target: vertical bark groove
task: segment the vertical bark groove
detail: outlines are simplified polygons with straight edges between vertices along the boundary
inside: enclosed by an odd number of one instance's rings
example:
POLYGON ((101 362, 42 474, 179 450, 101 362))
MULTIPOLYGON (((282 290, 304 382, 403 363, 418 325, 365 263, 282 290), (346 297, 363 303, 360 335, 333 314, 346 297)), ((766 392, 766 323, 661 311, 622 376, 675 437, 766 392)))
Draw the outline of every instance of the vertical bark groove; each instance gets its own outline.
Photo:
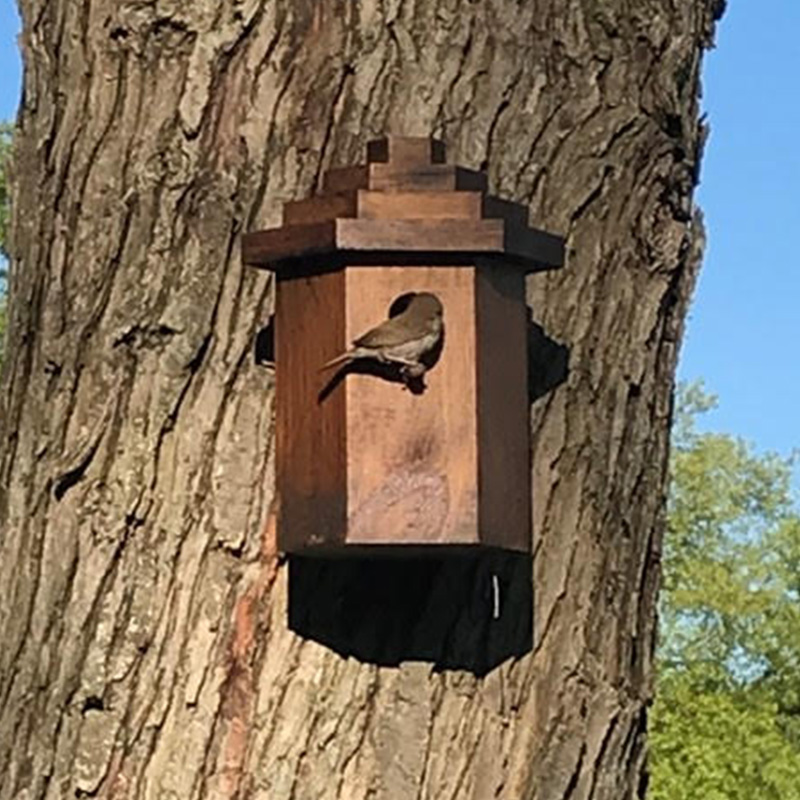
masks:
MULTIPOLYGON (((620 800, 641 792, 672 385, 683 323, 702 252, 702 222, 691 204, 705 132, 698 118, 699 67, 722 6, 713 0, 648 0, 633 7, 595 0, 363 2, 292 0, 203 0, 196 3, 21 0, 25 70, 13 207, 11 301, 0 427, 0 799, 98 797, 130 800, 256 798, 620 800), (534 587, 533 647, 484 672, 452 668, 466 653, 500 647, 478 571, 447 563, 420 576, 424 591, 409 587, 408 629, 384 630, 374 603, 348 618, 348 572, 320 576, 341 600, 340 625, 357 618, 354 640, 383 644, 387 663, 368 663, 289 629, 288 569, 275 550, 273 496, 273 371, 255 362, 254 341, 271 316, 274 288, 266 276, 242 267, 237 247, 241 231, 278 222, 281 202, 313 191, 324 168, 361 161, 365 140, 386 132, 442 136, 454 162, 488 169, 495 192, 530 205, 535 224, 568 234, 568 267, 530 278, 528 289, 540 352, 533 405, 534 587), (475 583, 471 608, 456 609, 443 640, 429 643, 435 620, 449 619, 452 589, 467 573, 475 583), (431 657, 388 663, 406 648, 431 657)), ((518 569, 507 576, 510 591, 531 578, 518 569)))

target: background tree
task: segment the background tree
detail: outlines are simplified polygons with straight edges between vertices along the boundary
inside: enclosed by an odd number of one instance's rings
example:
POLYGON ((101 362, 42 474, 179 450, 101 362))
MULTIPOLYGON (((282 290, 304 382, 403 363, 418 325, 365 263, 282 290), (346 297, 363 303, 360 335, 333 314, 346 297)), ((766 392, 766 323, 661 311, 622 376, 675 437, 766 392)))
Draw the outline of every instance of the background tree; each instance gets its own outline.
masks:
POLYGON ((691 205, 704 135, 698 114, 699 67, 722 4, 717 0, 574 0, 383 3, 198 0, 190 4, 21 0, 24 77, 12 209, 13 243, 7 354, 0 420, 0 797, 253 798, 628 798, 641 791, 673 377, 686 309, 699 263, 703 232, 691 205), (504 597, 521 597, 534 580, 532 646, 494 663, 529 620, 522 605, 507 605, 497 624, 481 597, 484 565, 452 561, 419 565, 418 580, 399 585, 401 621, 386 625, 386 583, 352 567, 321 564, 313 588, 343 599, 327 621, 340 638, 371 647, 379 656, 361 659, 293 632, 287 624, 287 569, 275 551, 269 512, 272 496, 272 373, 254 362, 253 345, 273 306, 269 277, 241 267, 238 246, 241 231, 277 223, 281 201, 310 193, 326 166, 361 161, 365 140, 388 131, 443 137, 455 162, 488 169, 494 192, 530 204, 536 224, 568 235, 568 264, 562 273, 532 277, 534 561, 503 572, 504 597))
POLYGON ((668 800, 772 798, 783 800, 800 797, 800 726, 798 720, 800 693, 800 522, 791 493, 792 462, 771 455, 757 456, 749 445, 729 435, 697 432, 695 416, 713 406, 714 401, 696 384, 683 393, 674 440, 669 520, 665 542, 658 686, 652 726, 652 800, 668 800))

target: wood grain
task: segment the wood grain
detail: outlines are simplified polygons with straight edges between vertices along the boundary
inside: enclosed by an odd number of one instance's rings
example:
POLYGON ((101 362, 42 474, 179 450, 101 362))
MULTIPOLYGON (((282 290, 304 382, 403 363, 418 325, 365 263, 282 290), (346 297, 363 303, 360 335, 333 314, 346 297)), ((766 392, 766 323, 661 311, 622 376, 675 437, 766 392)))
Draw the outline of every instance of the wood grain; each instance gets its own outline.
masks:
POLYGON ((405 168, 430 164, 444 164, 446 160, 446 150, 444 142, 430 137, 410 137, 390 135, 367 143, 367 158, 370 163, 388 162, 399 168, 405 168))
MULTIPOLYGON (((289 275, 300 259, 341 251, 384 252, 443 253, 477 253, 501 255, 525 271, 558 268, 563 264, 564 246, 560 237, 542 231, 514 226, 501 219, 474 220, 453 218, 420 219, 416 218, 382 219, 337 218, 331 221, 300 225, 292 225, 247 234, 242 237, 242 258, 248 264, 279 270, 289 275)), ((321 261, 318 268, 325 268, 325 262, 321 261)), ((308 269, 309 264, 302 264, 302 270, 308 269)))
POLYGON ((323 192, 327 194, 349 192, 369 188, 369 165, 359 165, 357 166, 339 167, 328 169, 323 176, 323 192))
POLYGON ((278 370, 276 385, 276 413, 278 419, 276 449, 276 473, 278 494, 281 499, 277 541, 281 550, 291 552, 309 546, 344 542, 346 532, 347 483, 346 460, 346 396, 342 386, 321 403, 317 399, 328 378, 319 367, 346 347, 345 274, 339 270, 305 278, 279 281, 276 308, 276 347, 278 370))
POLYGON ((361 219, 394 219, 398 220, 413 219, 437 220, 442 219, 480 219, 483 200, 483 196, 477 192, 462 191, 456 192, 382 192, 360 190, 357 196, 357 216, 361 219))
POLYGON ((277 475, 282 505, 279 542, 282 549, 296 553, 350 546, 378 545, 409 548, 437 545, 500 547, 530 552, 530 478, 527 393, 526 312, 523 274, 512 266, 483 261, 456 266, 346 265, 337 273, 279 281, 277 326, 287 333, 279 339, 277 475), (398 381, 359 371, 321 372, 318 368, 362 333, 383 321, 398 297, 420 291, 434 292, 444 305, 445 337, 439 359, 426 375, 424 390, 417 394, 398 381))
MULTIPOLYGON (((483 208, 486 216, 511 216, 492 209, 497 213, 486 213, 486 197, 477 192, 460 191, 456 192, 392 192, 362 190, 332 194, 324 194, 284 204, 283 213, 284 226, 315 224, 334 220, 338 218, 385 219, 479 219, 483 208)), ((514 218, 524 224, 527 220, 527 209, 507 202, 503 207, 516 207, 521 211, 514 218)))
POLYGON ((486 191, 488 184, 487 176, 483 173, 457 166, 440 164, 414 164, 407 167, 397 166, 391 163, 385 164, 375 163, 368 166, 368 189, 382 191, 438 192, 445 191, 486 191))
POLYGON ((442 252, 502 252, 506 236, 503 220, 411 219, 374 220, 354 219, 339 219, 336 223, 336 239, 338 246, 345 250, 368 251, 375 250, 437 253, 442 252))
POLYGON ((244 263, 255 266, 274 268, 283 260, 330 253, 337 249, 337 220, 333 220, 305 225, 288 225, 283 227, 248 233, 242 237, 242 259, 244 263))
POLYGON ((392 163, 371 163, 363 166, 335 168, 327 171, 323 179, 323 189, 325 193, 337 193, 363 189, 379 191, 411 191, 415 192, 468 191, 486 191, 488 183, 486 175, 480 172, 456 166, 443 164, 425 164, 413 163, 407 166, 396 165, 392 163))
POLYGON ((350 267, 347 271, 347 334, 351 339, 379 322, 396 298, 408 292, 433 291, 444 304, 445 338, 440 360, 426 376, 424 393, 415 395, 400 383, 393 383, 368 375, 350 374, 347 379, 348 495, 348 542, 359 544, 476 544, 479 540, 477 509, 477 431, 475 343, 474 268, 468 263, 459 268, 437 267, 350 267))
POLYGON ((359 203, 357 193, 353 191, 334 194, 324 194, 297 201, 291 201, 284 204, 283 209, 283 220, 284 226, 313 224, 331 221, 341 217, 357 216, 359 203))
POLYGON ((479 472, 478 476, 481 541, 486 544, 527 552, 531 550, 530 448, 527 361, 527 312, 524 275, 511 266, 495 262, 478 261, 475 271, 475 311, 479 472))

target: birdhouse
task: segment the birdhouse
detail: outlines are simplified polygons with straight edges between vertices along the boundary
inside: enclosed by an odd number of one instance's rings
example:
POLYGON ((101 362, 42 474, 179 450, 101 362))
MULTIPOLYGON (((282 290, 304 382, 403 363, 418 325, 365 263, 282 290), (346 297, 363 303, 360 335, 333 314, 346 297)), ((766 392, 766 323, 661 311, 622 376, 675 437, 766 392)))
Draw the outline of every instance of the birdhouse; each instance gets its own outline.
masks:
POLYGON ((563 239, 528 226, 528 208, 488 196, 485 174, 446 164, 443 143, 425 138, 389 137, 369 144, 367 165, 330 169, 324 176, 321 194, 284 205, 282 227, 245 234, 242 255, 247 264, 276 271, 277 278, 275 324, 278 525, 279 549, 292 553, 393 552, 397 546, 408 552, 443 546, 458 548, 493 547, 525 552, 531 549, 531 487, 525 274, 562 265, 563 239))

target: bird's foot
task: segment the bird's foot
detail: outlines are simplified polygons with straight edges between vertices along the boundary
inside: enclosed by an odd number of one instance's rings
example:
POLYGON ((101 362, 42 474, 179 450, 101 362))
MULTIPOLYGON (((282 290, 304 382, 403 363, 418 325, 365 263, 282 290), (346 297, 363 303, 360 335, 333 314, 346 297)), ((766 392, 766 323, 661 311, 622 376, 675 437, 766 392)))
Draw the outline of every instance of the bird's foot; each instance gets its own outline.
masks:
POLYGON ((426 369, 424 365, 416 363, 405 365, 400 368, 400 372, 404 385, 404 389, 410 391, 414 394, 422 394, 425 390, 426 386, 424 380, 424 376, 426 369))
POLYGON ((426 370, 425 365, 418 362, 406 362, 401 366, 400 371, 403 378, 407 380, 412 379, 419 379, 425 374, 426 370))

